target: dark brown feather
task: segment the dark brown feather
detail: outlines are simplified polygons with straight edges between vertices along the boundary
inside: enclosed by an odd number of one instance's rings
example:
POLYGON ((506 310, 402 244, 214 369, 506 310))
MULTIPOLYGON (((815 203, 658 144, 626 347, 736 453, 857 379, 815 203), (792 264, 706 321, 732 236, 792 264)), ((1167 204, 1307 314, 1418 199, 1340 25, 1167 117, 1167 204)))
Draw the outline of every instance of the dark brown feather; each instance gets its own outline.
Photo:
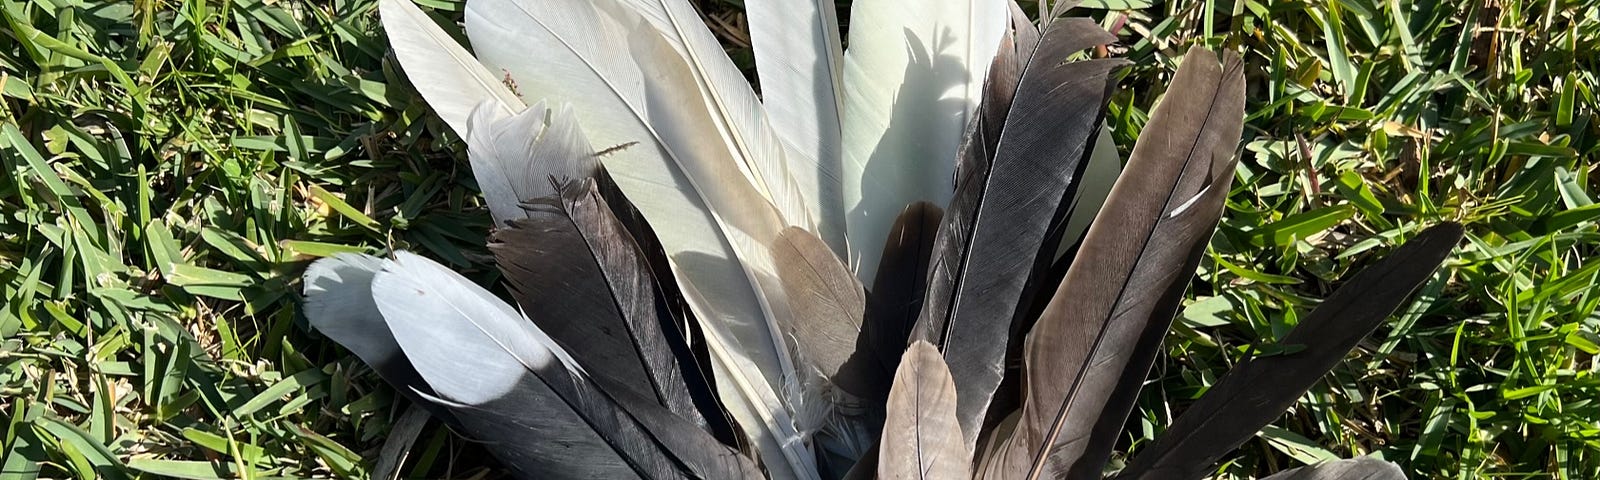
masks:
POLYGON ((1131 156, 1127 171, 1139 173, 1119 178, 1050 303, 1027 338, 1024 355, 1026 395, 1018 427, 985 473, 988 478, 1097 478, 1170 321, 1217 222, 1233 175, 1233 155, 1243 129, 1243 76, 1238 58, 1230 53, 1220 66, 1214 54, 1197 46, 1184 58, 1167 96, 1154 111, 1131 156))
POLYGON ((1425 231, 1380 262, 1356 274, 1318 306, 1278 343, 1304 348, 1295 352, 1255 357, 1231 369, 1150 446, 1140 452, 1118 478, 1133 479, 1182 479, 1203 477, 1215 461, 1250 438, 1263 427, 1278 417, 1397 309, 1414 290, 1428 279, 1462 238, 1462 226, 1447 222, 1425 231))
POLYGON ((527 206, 528 218, 514 221, 493 233, 490 247, 519 304, 541 328, 566 349, 604 384, 630 389, 642 397, 651 398, 671 412, 703 427, 707 425, 685 383, 684 374, 664 326, 674 322, 648 265, 633 240, 600 197, 592 179, 567 184, 560 189, 561 199, 548 198, 527 206))
POLYGON ((738 447, 742 452, 753 454, 753 445, 735 426, 731 415, 722 404, 711 375, 712 368, 706 340, 673 275, 669 260, 656 234, 643 215, 625 196, 603 169, 594 176, 597 191, 621 226, 630 234, 656 280, 657 293, 663 300, 670 314, 672 324, 663 326, 666 342, 671 346, 683 369, 685 383, 713 435, 724 443, 738 447))
POLYGON ((1001 381, 1011 324, 1027 301, 1041 257, 1053 255, 1056 245, 1043 246, 1065 198, 1070 198, 1090 138, 1099 124, 1112 82, 1111 72, 1127 62, 1109 59, 1066 62, 1069 55, 1106 41, 1110 35, 1089 21, 1062 21, 1046 32, 1023 72, 991 163, 985 168, 971 168, 963 173, 936 240, 927 295, 914 337, 940 346, 960 390, 958 412, 969 449, 975 442, 994 392, 1001 381))

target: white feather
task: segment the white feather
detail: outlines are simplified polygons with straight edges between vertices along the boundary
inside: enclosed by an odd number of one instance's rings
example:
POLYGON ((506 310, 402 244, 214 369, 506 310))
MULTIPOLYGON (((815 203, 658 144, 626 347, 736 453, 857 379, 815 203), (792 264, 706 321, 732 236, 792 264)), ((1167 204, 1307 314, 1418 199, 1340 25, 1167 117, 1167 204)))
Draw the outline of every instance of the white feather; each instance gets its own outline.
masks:
POLYGON ((522 203, 557 194, 550 175, 555 175, 557 181, 589 175, 595 168, 594 152, 578 125, 571 105, 564 105, 558 110, 548 109, 541 100, 518 114, 507 116, 498 107, 498 102, 484 101, 473 110, 467 137, 470 165, 497 226, 513 219, 528 218, 522 203))
POLYGON ((858 0, 853 4, 849 42, 844 61, 843 183, 851 262, 860 278, 870 281, 876 272, 881 247, 896 216, 910 203, 925 200, 944 206, 952 196, 955 155, 968 119, 980 100, 983 81, 1011 15, 1007 0, 924 0, 913 4, 897 0, 858 0))
POLYGON ((680 53, 699 88, 711 119, 745 174, 761 193, 774 204, 786 222, 819 233, 820 238, 828 239, 830 235, 842 245, 844 226, 839 215, 824 215, 819 198, 840 195, 837 186, 830 187, 818 180, 818 160, 791 149, 779 136, 769 121, 766 110, 741 72, 728 56, 716 38, 701 20, 694 7, 684 0, 596 0, 593 5, 603 12, 627 22, 637 14, 656 27, 665 42, 680 53), (818 225, 818 218, 836 219, 834 224, 818 225))
POLYGON ((308 267, 303 276, 304 293, 306 298, 304 309, 305 315, 310 324, 324 335, 337 341, 370 365, 378 365, 392 361, 404 361, 402 353, 387 329, 372 299, 371 290, 373 275, 382 268, 382 261, 371 256, 345 253, 317 260, 308 267))
POLYGON ((675 48, 641 18, 630 19, 599 11, 587 0, 473 0, 467 4, 467 31, 484 64, 509 71, 524 93, 570 102, 582 113, 579 124, 597 148, 631 145, 601 158, 621 188, 651 222, 675 267, 673 272, 710 340, 720 392, 746 433, 763 444, 764 463, 780 478, 815 478, 815 467, 775 392, 786 371, 792 371, 778 334, 776 318, 787 314, 787 299, 768 283, 776 280, 765 252, 766 238, 777 234, 783 223, 770 203, 751 185, 711 120, 699 85, 675 48))
POLYGON ((384 269, 374 276, 372 296, 385 321, 418 370, 434 389, 452 400, 468 404, 481 404, 501 397, 515 388, 528 371, 544 368, 557 361, 571 372, 581 372, 576 363, 551 339, 509 305, 482 288, 449 269, 422 257, 403 251, 396 251, 396 259, 385 262, 384 269), (492 344, 505 354, 484 351, 474 355, 448 351, 448 347, 492 344), (506 354, 515 359, 515 364, 505 363, 506 354))
POLYGON ((522 109, 524 105, 514 92, 501 81, 502 77, 486 68, 409 0, 379 0, 380 17, 387 37, 409 80, 427 102, 458 135, 465 138, 471 112, 479 103, 492 100, 508 115, 522 109))
POLYGON ((840 135, 841 131, 843 50, 834 0, 745 0, 752 47, 764 104, 773 127, 798 154, 815 162, 790 172, 815 205, 813 215, 824 234, 818 236, 828 242, 841 256, 845 254, 843 247, 844 215, 840 135), (829 229, 839 229, 836 238, 829 229))

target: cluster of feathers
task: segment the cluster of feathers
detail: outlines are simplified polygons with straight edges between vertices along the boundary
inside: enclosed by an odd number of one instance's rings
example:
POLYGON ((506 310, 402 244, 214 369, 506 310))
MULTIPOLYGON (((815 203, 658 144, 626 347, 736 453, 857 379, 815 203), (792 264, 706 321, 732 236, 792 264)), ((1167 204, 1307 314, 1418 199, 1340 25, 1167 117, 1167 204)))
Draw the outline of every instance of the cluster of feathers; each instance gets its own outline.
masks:
MULTIPOLYGON (((1124 164, 1103 126, 1105 106, 1125 61, 1098 54, 1115 37, 1088 19, 1062 17, 1067 4, 1042 9, 1038 25, 1010 0, 855 0, 846 52, 831 0, 745 0, 762 96, 753 90, 687 0, 467 0, 464 23, 475 57, 410 0, 381 0, 380 17, 401 68, 438 116, 467 143, 470 165, 495 224, 489 245, 518 308, 428 258, 397 250, 389 259, 346 254, 316 261, 304 275, 306 317, 317 330, 348 348, 421 409, 489 450, 519 478, 592 479, 1050 478, 1195 479, 1216 471, 1215 463, 1281 414, 1428 279, 1462 236, 1458 224, 1436 225, 1349 280, 1282 338, 1283 352, 1249 358, 1222 376, 1156 439, 1108 473, 1107 462, 1225 206, 1242 132, 1245 87, 1239 57, 1190 49, 1124 164)), ((1404 478, 1393 464, 1362 458, 1280 472, 1277 479, 1404 478)))

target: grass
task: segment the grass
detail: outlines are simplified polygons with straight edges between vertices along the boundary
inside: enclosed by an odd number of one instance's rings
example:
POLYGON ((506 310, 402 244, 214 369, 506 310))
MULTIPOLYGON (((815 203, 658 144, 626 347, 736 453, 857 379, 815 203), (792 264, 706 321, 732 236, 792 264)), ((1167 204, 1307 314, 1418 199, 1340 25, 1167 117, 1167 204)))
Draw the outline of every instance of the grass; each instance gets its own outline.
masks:
MULTIPOLYGON (((482 244, 489 220, 466 165, 463 145, 430 113, 388 57, 370 0, 145 0, 93 3, 72 0, 0 0, 0 421, 0 478, 178 478, 379 477, 394 473, 426 478, 495 476, 482 452, 393 403, 394 393, 354 357, 307 329, 298 312, 298 275, 308 260, 340 251, 420 250, 488 283, 496 277, 482 244)), ((1249 80, 1247 142, 1224 220, 1130 426, 1126 448, 1137 449, 1253 346, 1269 347, 1341 278, 1432 221, 1451 219, 1467 222, 1470 239, 1420 295, 1285 416, 1230 458, 1219 477, 1242 478, 1318 459, 1373 453, 1402 464, 1414 478, 1600 478, 1600 281, 1600 212, 1600 130, 1595 89, 1600 83, 1600 9, 1577 0, 1234 0, 1094 0, 1088 13, 1110 26, 1126 15, 1117 52, 1135 61, 1108 116, 1126 153, 1184 46, 1195 41, 1243 50, 1249 80)), ((737 60, 749 64, 738 4, 704 0, 701 5, 737 60)), ((458 0, 423 0, 442 20, 459 17, 458 0)))

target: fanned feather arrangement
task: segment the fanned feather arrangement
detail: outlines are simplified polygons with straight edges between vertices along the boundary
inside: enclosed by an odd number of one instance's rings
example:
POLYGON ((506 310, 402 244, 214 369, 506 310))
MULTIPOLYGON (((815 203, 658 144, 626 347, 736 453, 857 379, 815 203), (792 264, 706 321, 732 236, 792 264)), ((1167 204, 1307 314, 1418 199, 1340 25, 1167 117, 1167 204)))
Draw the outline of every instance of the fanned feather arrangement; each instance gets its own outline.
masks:
MULTIPOLYGON (((1025 479, 1102 477, 1136 399, 1225 208, 1243 129, 1245 79, 1238 56, 1193 47, 1139 135, 1124 174, 1102 118, 1124 60, 1089 54, 1116 38, 1085 18, 1057 18, 1070 2, 1055 3, 1039 27, 1009 0, 928 0, 914 9, 890 0, 855 0, 849 50, 844 49, 832 0, 748 0, 755 60, 765 96, 758 97, 686 0, 467 0, 464 16, 474 55, 408 0, 380 0, 382 20, 399 65, 445 124, 467 143, 470 165, 495 224, 488 243, 514 305, 435 262, 400 250, 385 258, 344 254, 316 261, 304 274, 305 312, 312 326, 349 349, 413 403, 465 437, 481 443, 519 478, 1025 479)), ((1134 451, 1117 479, 1196 479, 1288 408, 1430 277, 1462 236, 1461 226, 1443 222, 1348 280, 1279 341, 1283 351, 1253 356, 1226 373, 1151 444, 1134 451)), ((1361 458, 1283 471, 1271 479, 1405 478, 1392 463, 1361 458)))

